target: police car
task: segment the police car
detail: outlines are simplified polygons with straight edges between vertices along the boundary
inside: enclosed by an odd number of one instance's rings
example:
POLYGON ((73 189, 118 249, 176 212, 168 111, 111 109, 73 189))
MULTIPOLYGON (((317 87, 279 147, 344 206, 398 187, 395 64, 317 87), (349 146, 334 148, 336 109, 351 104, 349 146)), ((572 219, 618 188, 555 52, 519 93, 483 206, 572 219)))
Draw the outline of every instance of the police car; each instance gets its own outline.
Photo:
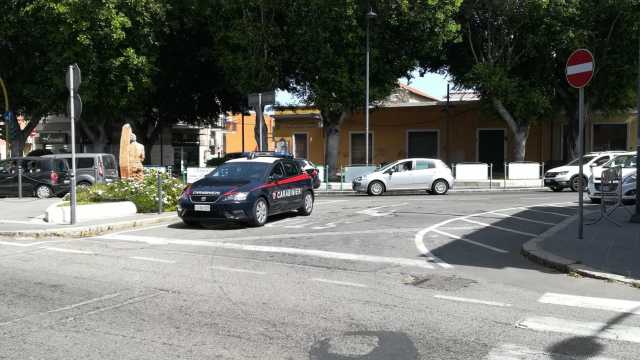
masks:
POLYGON ((313 186, 311 177, 301 169, 292 158, 274 155, 250 154, 249 156, 230 160, 221 165, 202 179, 188 186, 179 199, 178 215, 186 225, 198 225, 202 223, 223 222, 243 222, 253 226, 262 226, 267 222, 268 216, 283 212, 296 211, 301 215, 308 216, 313 212, 314 198, 313 186))

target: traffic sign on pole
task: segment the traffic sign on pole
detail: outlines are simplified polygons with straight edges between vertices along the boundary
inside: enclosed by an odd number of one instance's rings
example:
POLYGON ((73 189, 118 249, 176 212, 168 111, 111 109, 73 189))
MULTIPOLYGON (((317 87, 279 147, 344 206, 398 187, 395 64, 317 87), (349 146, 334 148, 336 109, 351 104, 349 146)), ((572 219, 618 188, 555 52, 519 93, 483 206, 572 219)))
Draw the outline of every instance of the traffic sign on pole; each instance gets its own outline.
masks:
POLYGON ((578 49, 571 54, 567 60, 565 76, 570 86, 579 89, 578 111, 579 113, 579 130, 578 137, 579 159, 578 192, 579 210, 578 208, 579 221, 578 238, 583 240, 584 224, 584 186, 586 182, 584 176, 583 162, 584 154, 584 88, 592 79, 595 67, 595 62, 592 53, 586 49, 578 49))
POLYGON ((80 69, 77 64, 70 65, 66 72, 65 77, 65 82, 67 89, 72 90, 75 92, 77 91, 81 83, 81 73, 80 69))
POLYGON ((569 56, 566 66, 566 77, 568 84, 575 88, 583 88, 589 83, 592 78, 595 67, 594 59, 592 53, 586 49, 578 49, 569 56))

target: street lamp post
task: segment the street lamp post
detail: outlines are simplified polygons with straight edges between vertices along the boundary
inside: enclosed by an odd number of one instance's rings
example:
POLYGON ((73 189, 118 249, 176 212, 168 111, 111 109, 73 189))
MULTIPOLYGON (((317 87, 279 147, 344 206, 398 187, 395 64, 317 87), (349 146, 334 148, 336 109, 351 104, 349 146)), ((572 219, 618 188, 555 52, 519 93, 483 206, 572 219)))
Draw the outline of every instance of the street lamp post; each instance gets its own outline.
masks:
POLYGON ((366 73, 365 98, 366 96, 365 105, 365 163, 368 167, 369 163, 369 100, 369 73, 370 51, 370 42, 369 37, 370 20, 371 20, 377 17, 377 14, 370 8, 366 16, 366 73))

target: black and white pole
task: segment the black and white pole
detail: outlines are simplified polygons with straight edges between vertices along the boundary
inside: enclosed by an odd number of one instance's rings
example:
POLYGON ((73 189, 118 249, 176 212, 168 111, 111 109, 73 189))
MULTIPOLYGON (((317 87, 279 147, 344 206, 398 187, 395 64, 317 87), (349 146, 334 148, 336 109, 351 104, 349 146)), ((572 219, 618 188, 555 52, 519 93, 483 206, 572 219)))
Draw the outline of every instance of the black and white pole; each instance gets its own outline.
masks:
POLYGON ((369 127, 369 114, 370 110, 369 97, 369 89, 370 67, 370 20, 374 19, 377 15, 371 8, 366 15, 366 67, 365 74, 366 72, 365 87, 365 154, 365 163, 368 167, 369 163, 370 146, 369 135, 370 134, 369 127))

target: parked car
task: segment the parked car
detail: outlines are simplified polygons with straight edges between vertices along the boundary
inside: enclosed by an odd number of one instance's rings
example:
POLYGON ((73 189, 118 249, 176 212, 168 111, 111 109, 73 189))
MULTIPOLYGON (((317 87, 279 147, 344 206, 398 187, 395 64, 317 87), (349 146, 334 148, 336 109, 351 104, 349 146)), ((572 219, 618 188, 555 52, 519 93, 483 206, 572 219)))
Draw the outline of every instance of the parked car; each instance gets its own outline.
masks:
POLYGON ((620 166, 622 171, 621 176, 623 180, 634 174, 636 172, 637 160, 636 152, 628 152, 626 153, 617 154, 614 158, 601 166, 592 168, 592 175, 589 177, 587 191, 590 199, 592 203, 600 203, 602 196, 601 190, 602 176, 603 171, 610 168, 620 166))
POLYGON ((634 204, 636 200, 636 192, 637 190, 636 186, 637 184, 636 179, 636 174, 634 174, 623 178, 622 193, 622 199, 623 203, 628 205, 630 204, 634 204))
MULTIPOLYGON (((119 178, 117 164, 114 155, 105 153, 78 153, 76 156, 76 182, 77 186, 91 186, 97 183, 109 183, 115 181, 119 178)), ((44 155, 43 158, 48 158, 61 159, 65 161, 69 169, 71 168, 71 154, 65 153, 61 154, 44 155)))
MULTIPOLYGON (((544 178, 544 185, 554 191, 559 192, 566 188, 569 188, 573 191, 578 191, 580 178, 579 177, 579 159, 574 159, 574 160, 563 166, 551 169, 546 172, 544 178)), ((586 154, 583 158, 583 186, 586 186, 588 179, 591 174, 591 166, 601 166, 622 152, 611 152, 597 152, 586 154)))
POLYGON ((430 194, 442 195, 446 194, 454 182, 454 180, 451 169, 442 161, 438 159, 420 158, 410 158, 396 161, 369 174, 355 178, 352 184, 353 190, 357 192, 366 192, 370 195, 380 195, 387 191, 398 190, 411 190, 422 189, 427 190, 430 194))
POLYGON ((319 188, 321 184, 321 180, 319 174, 318 168, 315 164, 308 160, 300 158, 294 159, 300 168, 304 171, 310 176, 312 177, 313 181, 313 188, 315 189, 319 188))
POLYGON ((17 196, 19 193, 19 167, 22 168, 21 180, 22 186, 22 194, 26 196, 35 196, 39 198, 48 198, 52 196, 59 196, 68 192, 70 188, 67 163, 61 159, 38 157, 22 157, 0 161, 0 195, 5 196, 17 196))

